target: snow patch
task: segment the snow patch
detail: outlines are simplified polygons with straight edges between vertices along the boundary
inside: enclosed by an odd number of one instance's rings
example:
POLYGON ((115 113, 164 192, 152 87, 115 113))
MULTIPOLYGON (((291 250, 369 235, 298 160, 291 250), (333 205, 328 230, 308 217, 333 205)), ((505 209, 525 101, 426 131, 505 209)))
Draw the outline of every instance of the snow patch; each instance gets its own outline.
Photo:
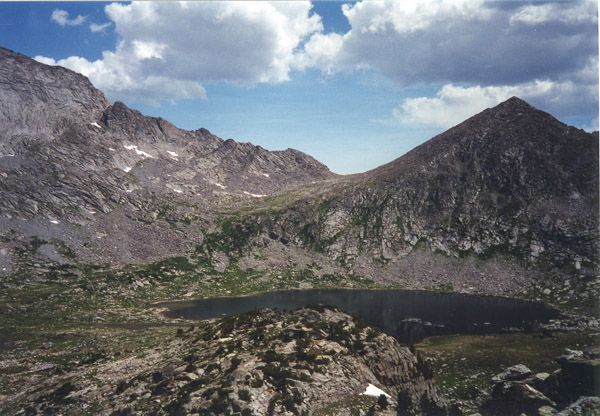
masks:
POLYGON ((8 154, 0 155, 0 157, 14 157, 17 155, 13 153, 12 154, 8 154))
POLYGON ((124 148, 128 150, 133 150, 135 151, 137 155, 139 155, 143 156, 147 158, 153 158, 153 156, 146 152, 141 150, 139 150, 137 145, 124 145, 124 148))
POLYGON ((171 151, 167 151, 168 154, 173 157, 176 158, 179 156, 176 152, 171 151))
POLYGON ((109 149, 108 147, 109 151, 115 152, 116 150, 113 148, 109 147, 109 149))
POLYGON ((49 220, 50 223, 55 224, 59 224, 59 221, 57 220, 49 220))
POLYGON ((244 191, 243 192, 244 194, 252 197, 259 198, 265 197, 268 195, 260 194, 255 194, 244 191))
POLYGON ((226 189, 227 188, 226 186, 221 184, 222 183, 215 182, 217 183, 213 183, 213 184, 222 189, 226 189))
POLYGON ((268 178, 271 176, 267 173, 263 173, 261 174, 267 178, 268 178))
POLYGON ((130 172, 132 169, 132 167, 124 167, 122 170, 125 172, 130 172))
POLYGON ((172 188, 171 188, 174 192, 179 193, 183 193, 183 190, 172 188))
POLYGON ((374 397, 378 397, 382 395, 386 396, 387 398, 391 398, 391 396, 384 391, 380 389, 372 384, 368 384, 367 388, 365 390, 361 395, 371 396, 374 397))
POLYGON ((94 122, 89 124, 92 126, 100 129, 103 128, 96 122, 94 122))

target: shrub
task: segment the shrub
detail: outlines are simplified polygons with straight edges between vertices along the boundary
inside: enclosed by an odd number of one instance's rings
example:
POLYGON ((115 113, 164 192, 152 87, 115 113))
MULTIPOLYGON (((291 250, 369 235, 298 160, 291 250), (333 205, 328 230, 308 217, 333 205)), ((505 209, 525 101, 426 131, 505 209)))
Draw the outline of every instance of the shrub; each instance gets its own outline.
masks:
POLYGON ((388 402, 387 397, 383 394, 382 393, 379 397, 377 402, 380 408, 383 410, 387 409, 388 405, 388 402))
POLYGON ((238 395, 239 399, 244 401, 249 402, 251 399, 251 395, 248 389, 239 389, 238 391, 238 395))

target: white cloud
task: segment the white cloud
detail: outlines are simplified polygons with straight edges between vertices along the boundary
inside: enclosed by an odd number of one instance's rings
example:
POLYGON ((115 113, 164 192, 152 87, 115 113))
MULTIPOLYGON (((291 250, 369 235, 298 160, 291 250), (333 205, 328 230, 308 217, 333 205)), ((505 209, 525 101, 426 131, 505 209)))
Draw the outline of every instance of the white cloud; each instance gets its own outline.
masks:
MULTIPOLYGON (((594 0, 555 2, 492 2, 481 0, 436 0, 408 1, 384 0, 339 5, 351 28, 345 33, 324 33, 320 16, 312 13, 310 2, 149 2, 113 3, 104 8, 109 21, 102 25, 90 24, 90 31, 101 31, 112 24, 119 40, 114 49, 103 52, 102 58, 94 61, 75 56, 59 60, 36 56, 41 62, 66 66, 87 76, 112 99, 155 103, 165 100, 206 97, 203 84, 225 82, 246 85, 283 82, 289 79, 291 71, 317 68, 327 74, 366 69, 382 74, 402 86, 419 84, 442 86, 435 96, 419 97, 404 101, 393 113, 405 123, 420 123, 445 127, 513 95, 518 95, 560 116, 587 113, 598 106, 598 43, 597 8, 594 0), (440 112, 434 117, 427 113, 432 111, 440 112)), ((57 10, 56 22, 74 22, 85 17, 69 20, 68 12, 57 10)))
POLYGON ((515 24, 520 23, 528 25, 536 25, 551 22, 559 22, 571 24, 585 23, 588 22, 597 23, 597 9, 598 5, 596 0, 580 0, 572 3, 571 7, 566 8, 562 5, 558 3, 549 3, 528 5, 521 8, 510 17, 510 23, 515 24))
POLYGON ((394 109, 393 114, 396 119, 405 124, 413 124, 447 128, 457 124, 468 118, 513 96, 518 96, 532 103, 542 102, 546 103, 545 107, 559 106, 565 102, 571 102, 582 98, 582 94, 585 95, 587 87, 581 87, 571 81, 557 82, 545 80, 515 85, 501 86, 479 86, 463 87, 450 84, 445 85, 436 93, 435 97, 421 97, 405 99, 401 105, 394 109))
POLYGON ((515 94, 560 117, 579 115, 594 116, 598 107, 598 13, 596 0, 553 2, 492 2, 481 0, 441 0, 405 1, 385 0, 381 1, 362 1, 341 6, 351 28, 345 33, 314 33, 297 58, 296 68, 301 69, 315 67, 328 74, 338 71, 372 70, 387 77, 402 87, 412 85, 440 85, 436 95, 407 99, 393 111, 395 118, 409 124, 448 127, 515 94))
POLYGON ((316 35, 309 41, 299 68, 314 66, 327 72, 367 68, 377 71, 403 86, 419 83, 472 83, 486 85, 499 85, 528 82, 537 79, 553 79, 580 69, 591 56, 597 55, 598 45, 597 11, 593 1, 542 3, 526 6, 518 2, 492 2, 480 0, 444 0, 404 1, 387 0, 383 1, 366 1, 343 5, 342 10, 352 28, 345 34, 316 35))
POLYGON ((587 124, 581 127, 586 131, 589 132, 591 132, 599 131, 599 118, 600 117, 596 116, 587 124))
POLYGON ((465 20, 486 20, 490 17, 490 13, 483 5, 483 0, 422 0, 418 2, 387 0, 375 2, 359 2, 353 5, 343 4, 342 10, 353 29, 357 29, 361 33, 375 33, 390 30, 400 34, 424 30, 436 25, 465 20))
POLYGON ((43 57, 35 58, 43 62, 65 66, 88 76, 94 85, 106 92, 111 99, 151 102, 174 99, 206 97, 202 84, 213 82, 227 82, 248 85, 259 83, 275 83, 287 81, 299 47, 311 35, 323 29, 320 17, 311 13, 311 2, 136 2, 126 4, 114 3, 105 7, 105 13, 114 25, 119 41, 114 51, 104 51, 101 59, 94 61, 75 56, 57 61, 43 57))
POLYGON ((91 32, 96 33, 100 32, 104 32, 106 29, 112 25, 112 22, 105 22, 107 23, 99 24, 95 23, 91 23, 89 27, 91 32))
POLYGON ((331 74, 335 71, 334 67, 337 55, 339 54, 343 45, 344 37, 336 33, 331 33, 326 35, 321 33, 314 33, 305 44, 302 52, 298 53, 295 57, 294 68, 302 70, 311 67, 315 67, 320 68, 323 72, 331 74))
POLYGON ((104 52, 101 60, 89 61, 84 58, 75 56, 57 61, 51 58, 36 56, 35 59, 42 63, 67 67, 86 76, 99 88, 109 95, 113 99, 128 100, 156 104, 162 101, 195 98, 206 98, 206 93, 204 87, 196 81, 175 79, 164 76, 144 73, 141 67, 144 61, 152 60, 151 58, 139 59, 135 49, 125 52, 120 52, 119 46, 116 52, 104 52))
POLYGON ((82 24, 87 20, 87 16, 78 15, 76 18, 72 19, 69 18, 69 14, 66 10, 56 9, 51 13, 51 20, 63 27, 66 26, 77 26, 82 24))

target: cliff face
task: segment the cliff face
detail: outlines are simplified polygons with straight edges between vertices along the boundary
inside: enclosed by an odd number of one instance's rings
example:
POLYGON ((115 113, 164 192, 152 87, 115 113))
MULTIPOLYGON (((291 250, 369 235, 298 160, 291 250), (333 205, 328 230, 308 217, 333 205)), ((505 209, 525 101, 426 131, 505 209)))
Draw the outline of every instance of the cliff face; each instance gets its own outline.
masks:
POLYGON ((98 119, 109 103, 102 93, 91 85, 88 79, 65 68, 48 66, 6 49, 0 47, 0 124, 2 128, 2 140, 0 140, 0 152, 4 155, 11 153, 10 140, 18 141, 18 136, 29 136, 40 139, 53 140, 52 133, 60 131, 69 120, 85 121, 98 119))
POLYGON ((498 251, 514 254, 531 263, 549 263, 578 270, 597 261, 598 243, 598 136, 563 124, 548 114, 535 109, 517 97, 485 111, 425 143, 399 159, 356 178, 351 185, 337 194, 324 195, 320 211, 313 214, 310 230, 304 238, 324 247, 332 256, 352 258, 357 252, 369 252, 385 262, 412 251, 419 243, 451 256, 470 254, 483 255, 498 251))

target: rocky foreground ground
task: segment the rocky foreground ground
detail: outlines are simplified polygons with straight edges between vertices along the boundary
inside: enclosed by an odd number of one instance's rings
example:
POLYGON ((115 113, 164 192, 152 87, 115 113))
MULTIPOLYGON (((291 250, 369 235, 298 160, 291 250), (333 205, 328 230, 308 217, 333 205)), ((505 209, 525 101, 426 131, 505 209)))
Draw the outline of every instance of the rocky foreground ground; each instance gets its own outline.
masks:
POLYGON ((39 370, 53 377, 23 386, 16 398, 3 404, 5 414, 96 414, 109 415, 154 414, 181 415, 185 414, 214 415, 232 414, 257 415, 342 414, 349 409, 394 414, 399 402, 407 414, 450 414, 454 411, 433 383, 431 370, 421 356, 380 331, 364 326, 340 311, 329 309, 302 309, 289 313, 263 310, 175 331, 166 345, 147 349, 142 356, 119 357, 118 353, 90 356, 71 370, 56 365, 39 370), (386 399, 361 395, 370 384, 384 391, 386 399))
POLYGON ((588 332, 533 334, 510 334, 495 336, 457 336, 432 338, 412 347, 402 346, 393 338, 333 308, 316 307, 289 312, 263 310, 210 322, 163 321, 152 324, 105 325, 98 323, 86 326, 40 329, 38 336, 21 334, 21 341, 7 341, 0 352, 1 391, 0 414, 127 415, 371 415, 469 415, 478 413, 485 416, 504 415, 600 415, 598 394, 599 353, 569 350, 555 362, 554 357, 567 346, 586 347, 594 344, 598 336, 588 332), (371 395, 362 394, 370 387, 371 395))

